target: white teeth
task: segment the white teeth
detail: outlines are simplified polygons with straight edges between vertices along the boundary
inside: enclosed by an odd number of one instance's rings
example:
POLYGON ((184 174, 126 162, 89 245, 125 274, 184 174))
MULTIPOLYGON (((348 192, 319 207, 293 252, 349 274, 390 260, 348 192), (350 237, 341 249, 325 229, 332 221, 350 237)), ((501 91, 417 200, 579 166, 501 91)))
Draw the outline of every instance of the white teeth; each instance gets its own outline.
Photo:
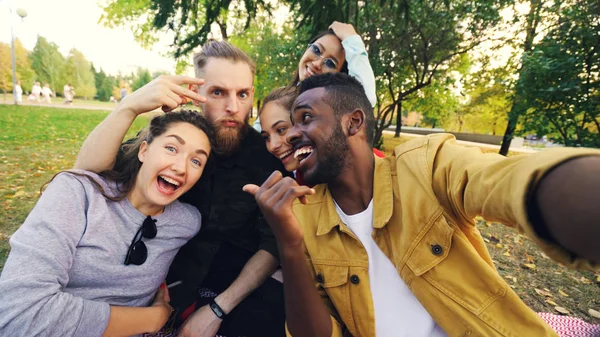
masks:
POLYGON ((174 184, 172 185, 178 186, 181 184, 175 180, 165 176, 161 175, 160 177, 169 183, 174 184))
POLYGON ((300 155, 310 153, 314 152, 312 151, 314 150, 310 147, 305 147, 298 149, 294 154, 294 158, 296 158, 300 155))
POLYGON ((280 155, 279 154, 279 159, 282 159, 289 155, 292 151, 290 150, 288 151, 287 151, 284 153, 280 155))

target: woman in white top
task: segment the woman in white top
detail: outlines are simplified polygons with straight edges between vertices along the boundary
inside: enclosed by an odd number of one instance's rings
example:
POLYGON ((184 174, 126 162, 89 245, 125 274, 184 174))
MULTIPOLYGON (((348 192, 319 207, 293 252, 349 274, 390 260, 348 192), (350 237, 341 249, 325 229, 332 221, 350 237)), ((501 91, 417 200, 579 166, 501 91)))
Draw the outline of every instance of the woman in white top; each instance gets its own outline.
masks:
MULTIPOLYGON (((366 94, 373 107, 376 103, 376 86, 374 74, 369 62, 364 43, 351 24, 342 23, 336 21, 330 25, 329 30, 321 33, 311 39, 306 49, 299 62, 298 67, 290 86, 295 86, 301 81, 313 75, 330 72, 341 72, 346 73, 354 77, 363 85, 366 94)), ((260 117, 254 122, 253 127, 260 132, 265 125, 261 126, 260 117)), ((261 115, 269 112, 269 108, 265 104, 261 111, 261 115)))

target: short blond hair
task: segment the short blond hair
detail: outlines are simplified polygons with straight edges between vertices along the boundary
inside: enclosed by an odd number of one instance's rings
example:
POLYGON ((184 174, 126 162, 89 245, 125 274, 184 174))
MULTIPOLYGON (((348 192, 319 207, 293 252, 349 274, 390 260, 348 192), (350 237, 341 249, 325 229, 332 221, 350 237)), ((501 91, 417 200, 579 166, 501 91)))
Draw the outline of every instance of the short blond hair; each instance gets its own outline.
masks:
POLYGON ((256 68, 255 64, 251 58, 239 48, 226 41, 220 41, 212 40, 204 44, 200 52, 194 54, 193 59, 194 66, 196 77, 202 77, 202 71, 206 64, 210 58, 224 59, 229 60, 235 63, 242 62, 248 65, 251 71, 253 77, 254 77, 256 68))

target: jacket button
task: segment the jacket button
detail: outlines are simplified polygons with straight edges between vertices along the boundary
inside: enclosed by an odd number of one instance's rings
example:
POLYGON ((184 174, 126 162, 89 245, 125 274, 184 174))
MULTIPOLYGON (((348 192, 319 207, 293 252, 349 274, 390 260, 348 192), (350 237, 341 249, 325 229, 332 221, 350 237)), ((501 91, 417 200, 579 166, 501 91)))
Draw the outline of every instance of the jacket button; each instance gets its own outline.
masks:
POLYGON ((324 278, 322 274, 320 273, 318 273, 316 277, 317 282, 320 283, 324 283, 324 278))
POLYGON ((355 284, 355 285, 360 283, 360 279, 359 278, 357 275, 352 275, 350 278, 351 283, 355 284))
POLYGON ((433 254, 438 256, 443 254, 443 248, 438 244, 434 244, 436 245, 432 245, 431 248, 433 254))

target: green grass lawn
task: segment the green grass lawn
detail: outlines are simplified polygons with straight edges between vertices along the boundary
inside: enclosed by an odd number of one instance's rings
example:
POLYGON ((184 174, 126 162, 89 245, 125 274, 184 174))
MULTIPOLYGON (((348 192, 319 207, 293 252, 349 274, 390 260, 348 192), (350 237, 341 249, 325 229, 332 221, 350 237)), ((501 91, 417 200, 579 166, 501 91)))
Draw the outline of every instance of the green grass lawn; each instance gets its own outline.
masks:
MULTIPOLYGON (((0 271, 9 252, 8 238, 22 223, 38 199, 40 187, 52 178, 55 173, 73 166, 77 154, 82 143, 91 130, 106 116, 106 112, 86 110, 0 105, 0 271)), ((500 224, 487 223, 480 220, 477 225, 485 239, 498 271, 525 302, 536 311, 555 312, 556 305, 568 309, 571 315, 578 316, 589 322, 600 324, 600 319, 594 318, 588 313, 589 308, 600 312, 600 275, 589 272, 580 272, 569 270, 550 260, 529 240, 512 229, 500 224), (535 265, 535 268, 522 268, 524 264, 535 265)), ((395 146, 412 138, 408 136, 394 138, 385 134, 384 151, 389 154, 395 146)), ((138 118, 128 133, 132 136, 147 123, 147 118, 138 118)))

